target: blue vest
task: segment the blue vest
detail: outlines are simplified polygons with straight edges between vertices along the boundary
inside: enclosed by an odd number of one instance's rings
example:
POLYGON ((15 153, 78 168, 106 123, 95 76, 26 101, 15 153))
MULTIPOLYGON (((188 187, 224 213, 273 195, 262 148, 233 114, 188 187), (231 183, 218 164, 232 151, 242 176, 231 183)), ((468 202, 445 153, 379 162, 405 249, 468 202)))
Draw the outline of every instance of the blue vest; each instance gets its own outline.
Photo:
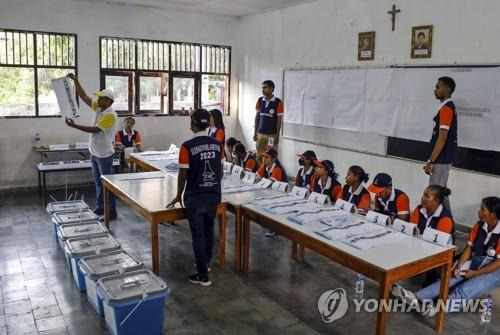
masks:
MULTIPOLYGON (((350 203, 354 204, 355 206, 359 206, 359 204, 362 198, 365 194, 369 194, 367 190, 363 187, 361 185, 362 189, 361 192, 358 194, 353 194, 352 198, 350 201, 350 203)), ((349 191, 350 186, 346 184, 347 185, 344 185, 342 192, 342 196, 343 200, 348 201, 351 196, 351 194, 349 191)))
POLYGON ((483 244, 487 236, 487 232, 483 230, 482 226, 485 223, 480 221, 476 224, 479 225, 476 237, 473 243, 472 249, 475 256, 488 256, 487 252, 489 248, 493 248, 495 250, 495 254, 494 258, 496 259, 496 250, 497 246, 500 236, 500 234, 491 234, 490 238, 486 244, 483 244))
POLYGON ((278 107, 281 102, 279 98, 275 97, 270 101, 266 102, 266 101, 263 97, 259 97, 259 104, 260 107, 259 112, 259 123, 257 133, 268 135, 272 135, 276 134, 277 130, 278 117, 277 113, 278 111, 278 107))
MULTIPOLYGON (((458 145, 457 134, 457 115, 455 106, 452 101, 449 101, 442 107, 447 106, 452 109, 453 113, 453 118, 452 123, 448 132, 448 136, 444 146, 440 154, 434 163, 443 164, 450 164, 454 163, 457 149, 458 145)), ((430 143, 429 150, 429 158, 436 144, 439 134, 440 125, 439 124, 439 111, 434 118, 434 127, 430 143)))
POLYGON ((314 166, 311 173, 309 174, 305 174, 303 177, 302 174, 304 170, 304 166, 300 167, 296 177, 296 186, 306 188, 309 184, 310 186, 311 177, 313 176, 314 172, 314 166))
POLYGON ((187 174, 187 181, 184 195, 184 199, 196 194, 213 193, 220 198, 221 190, 221 180, 222 174, 221 161, 222 147, 221 143, 217 140, 208 136, 198 136, 187 141, 182 144, 187 150, 189 154, 189 166, 187 174))
MULTIPOLYGON (((452 213, 443 205, 441 215, 438 217, 432 217, 430 223, 429 227, 433 229, 437 229, 437 227, 438 223, 441 218, 448 217, 453 221, 452 213)), ((423 207, 420 205, 416 207, 419 212, 419 221, 417 224, 417 226, 421 235, 422 235, 424 231, 427 226, 427 220, 424 216, 419 210, 423 207)), ((455 243, 455 230, 454 225, 453 225, 451 233, 453 242, 454 245, 455 243)))
POLYGON ((136 139, 138 132, 134 130, 134 132, 132 136, 130 136, 130 141, 128 134, 127 135, 123 129, 119 131, 118 132, 120 138, 120 142, 124 145, 123 146, 127 148, 132 147, 133 147, 136 141, 136 139))
POLYGON ((326 189, 321 190, 321 178, 318 177, 315 181, 314 188, 314 192, 323 194, 329 196, 331 202, 334 203, 333 194, 333 188, 338 185, 342 185, 338 182, 338 180, 331 177, 331 184, 329 188, 324 188, 326 189))
POLYGON ((394 201, 390 201, 388 200, 387 206, 387 210, 386 211, 385 207, 380 200, 379 197, 376 197, 377 208, 378 206, 377 212, 387 215, 394 219, 398 217, 398 210, 396 206, 397 200, 400 195, 404 194, 403 192, 397 189, 393 189, 393 192, 395 192, 394 201))

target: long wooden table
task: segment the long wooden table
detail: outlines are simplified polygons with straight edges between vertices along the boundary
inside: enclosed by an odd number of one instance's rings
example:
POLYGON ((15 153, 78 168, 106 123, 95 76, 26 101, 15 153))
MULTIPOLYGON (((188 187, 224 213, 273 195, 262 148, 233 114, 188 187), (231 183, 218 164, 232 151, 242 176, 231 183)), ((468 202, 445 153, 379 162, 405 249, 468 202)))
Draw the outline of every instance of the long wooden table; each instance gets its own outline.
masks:
MULTIPOLYGON (((241 210, 243 217, 243 272, 249 272, 250 254, 250 233, 251 221, 255 222, 272 230, 278 234, 290 240, 322 255, 336 262, 378 282, 380 286, 379 291, 379 301, 388 300, 392 284, 435 268, 441 268, 441 276, 440 299, 446 301, 448 294, 448 289, 453 256, 454 246, 444 247, 438 246, 416 238, 412 238, 400 243, 379 246, 366 250, 359 250, 341 242, 329 240, 313 232, 311 227, 307 225, 300 225, 287 220, 285 215, 274 215, 251 205, 242 205, 241 210)), ((387 313, 383 307, 377 314, 376 334, 384 334, 386 329, 387 313)), ((440 333, 443 329, 445 312, 440 310, 436 319, 435 329, 440 333)))
MULTIPOLYGON (((159 274, 159 257, 158 228, 161 223, 180 220, 186 218, 186 213, 185 208, 166 208, 166 206, 175 196, 177 192, 177 179, 175 175, 163 172, 148 172, 144 173, 134 173, 102 176, 102 180, 104 188, 104 218, 106 226, 110 229, 109 216, 109 193, 111 192, 118 198, 127 204, 149 222, 151 226, 152 266, 154 274, 159 274)), ((226 233, 226 202, 219 205, 217 213, 220 220, 219 253, 219 266, 223 269, 225 265, 226 233)))

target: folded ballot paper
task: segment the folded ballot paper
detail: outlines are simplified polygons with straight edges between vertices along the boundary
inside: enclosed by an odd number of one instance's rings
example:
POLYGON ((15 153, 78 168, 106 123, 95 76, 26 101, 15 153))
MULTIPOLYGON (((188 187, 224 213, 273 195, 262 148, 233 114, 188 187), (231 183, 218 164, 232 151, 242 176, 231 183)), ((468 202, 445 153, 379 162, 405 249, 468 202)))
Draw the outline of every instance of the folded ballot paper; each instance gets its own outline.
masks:
POLYGON ((367 221, 362 220, 358 220, 354 222, 335 222, 332 220, 320 220, 329 226, 315 231, 315 233, 324 237, 331 240, 338 240, 348 238, 352 236, 356 236, 373 233, 385 230, 385 228, 367 221))
POLYGON ((373 232, 360 234, 351 236, 347 238, 341 239, 340 241, 357 249, 362 250, 366 250, 378 246, 390 244, 394 244, 411 238, 411 237, 403 233, 398 232, 393 229, 384 228, 380 226, 377 226, 382 229, 373 232))
POLYGON ((281 204, 276 204, 262 208, 271 213, 279 215, 295 213, 298 213, 306 211, 314 211, 324 207, 323 205, 315 203, 305 200, 300 200, 296 198, 295 200, 281 204))
POLYGON ((325 208, 318 209, 311 211, 303 211, 299 213, 291 214, 287 219, 298 224, 303 225, 310 222, 326 220, 332 220, 346 218, 347 220, 352 221, 352 215, 348 213, 333 207, 323 207, 325 208))
POLYGON ((249 203, 250 203, 258 207, 263 207, 290 202, 298 199, 295 195, 284 194, 280 194, 280 195, 265 197, 256 198, 249 201, 249 203))

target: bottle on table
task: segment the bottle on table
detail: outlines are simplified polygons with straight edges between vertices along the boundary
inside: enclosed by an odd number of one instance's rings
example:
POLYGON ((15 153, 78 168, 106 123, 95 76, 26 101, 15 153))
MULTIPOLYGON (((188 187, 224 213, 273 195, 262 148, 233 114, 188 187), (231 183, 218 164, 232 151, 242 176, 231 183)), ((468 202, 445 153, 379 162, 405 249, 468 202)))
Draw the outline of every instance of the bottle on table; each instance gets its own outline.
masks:
POLYGON ((363 275, 359 274, 358 273, 356 277, 355 292, 355 298, 356 300, 360 300, 363 299, 364 289, 365 280, 363 275))
POLYGON ((36 133, 34 139, 35 148, 37 149, 41 148, 41 138, 39 133, 36 133))
POLYGON ((481 315, 481 322, 484 323, 489 323, 491 320, 492 316, 492 312, 493 302, 491 294, 488 294, 484 308, 481 315))

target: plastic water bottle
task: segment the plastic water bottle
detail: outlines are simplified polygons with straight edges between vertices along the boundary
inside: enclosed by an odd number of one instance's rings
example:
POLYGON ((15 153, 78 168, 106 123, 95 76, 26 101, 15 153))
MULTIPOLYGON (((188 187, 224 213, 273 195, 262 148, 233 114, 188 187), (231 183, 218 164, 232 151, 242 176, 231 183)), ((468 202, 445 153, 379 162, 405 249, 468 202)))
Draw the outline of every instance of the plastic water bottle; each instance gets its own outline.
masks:
POLYGON ((360 300, 363 299, 364 288, 365 280, 364 276, 360 274, 357 274, 356 278, 355 293, 355 298, 356 300, 360 300))
POLYGON ((486 303, 481 315, 481 322, 484 323, 489 323, 491 320, 492 316, 492 312, 493 302, 491 294, 488 294, 486 301, 486 303))
POLYGON ((37 148, 37 149, 41 147, 41 138, 39 133, 36 133, 34 139, 35 144, 35 148, 37 148))

